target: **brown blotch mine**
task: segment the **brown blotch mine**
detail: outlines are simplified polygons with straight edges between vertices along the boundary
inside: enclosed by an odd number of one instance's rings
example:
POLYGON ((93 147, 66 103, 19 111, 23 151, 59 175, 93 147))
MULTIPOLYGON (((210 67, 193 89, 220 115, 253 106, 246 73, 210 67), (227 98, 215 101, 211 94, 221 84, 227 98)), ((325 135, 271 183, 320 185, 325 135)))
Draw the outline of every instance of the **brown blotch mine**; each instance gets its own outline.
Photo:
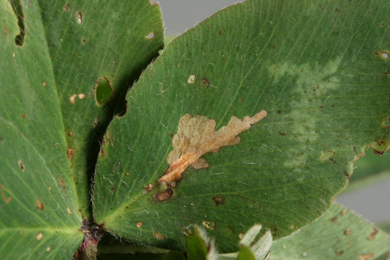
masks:
POLYGON ((153 232, 153 236, 157 239, 163 241, 161 240, 165 240, 165 236, 159 233, 157 233, 153 232))
POLYGON ((173 193, 172 189, 168 189, 164 191, 157 194, 155 197, 158 201, 164 201, 170 199, 172 197, 173 193))
POLYGON ((70 208, 67 208, 67 212, 70 216, 71 215, 73 214, 70 208))
POLYGON ((213 199, 215 203, 217 206, 225 204, 225 198, 218 196, 214 197, 213 198, 213 199))
POLYGON ((379 232, 380 231, 376 228, 374 228, 373 232, 366 238, 369 240, 373 240, 379 232))
POLYGON ((47 253, 48 252, 52 249, 51 248, 50 246, 46 248, 47 253))
POLYGON ((25 172, 25 168, 26 169, 24 164, 22 160, 19 160, 18 163, 20 169, 24 172, 25 172))
POLYGON ((189 165, 196 169, 206 168, 209 166, 206 160, 199 157, 210 152, 218 152, 221 147, 235 145, 240 142, 239 134, 247 130, 253 125, 263 119, 267 116, 267 112, 263 110, 252 117, 247 116, 241 120, 234 116, 230 120, 228 124, 215 132, 216 121, 203 116, 197 115, 193 117, 189 114, 185 115, 180 119, 177 134, 173 137, 172 144, 174 149, 170 153, 167 158, 170 167, 158 181, 160 183, 164 182, 169 185, 181 179, 183 173, 189 165))
POLYGON ((41 201, 37 200, 36 202, 36 206, 39 210, 43 211, 44 209, 44 205, 41 201))
POLYGON ((6 204, 7 204, 12 201, 12 197, 7 197, 5 193, 5 191, 3 185, 0 184, 0 188, 2 196, 3 199, 6 204))

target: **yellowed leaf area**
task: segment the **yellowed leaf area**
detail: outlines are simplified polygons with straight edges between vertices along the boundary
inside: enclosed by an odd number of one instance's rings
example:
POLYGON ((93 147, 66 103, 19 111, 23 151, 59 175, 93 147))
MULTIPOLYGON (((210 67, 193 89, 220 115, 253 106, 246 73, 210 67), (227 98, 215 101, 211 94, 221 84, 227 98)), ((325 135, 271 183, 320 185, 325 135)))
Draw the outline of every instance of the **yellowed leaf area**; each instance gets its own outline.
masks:
POLYGON ((267 112, 263 110, 252 117, 246 116, 242 120, 234 116, 230 120, 228 124, 217 131, 215 131, 216 121, 203 116, 197 115, 193 117, 189 114, 184 115, 180 120, 177 133, 173 138, 172 144, 174 149, 170 153, 166 159, 170 166, 163 176, 158 181, 174 186, 176 181, 181 179, 182 174, 186 169, 190 165, 196 169, 206 168, 209 166, 206 160, 201 158, 200 157, 209 152, 217 152, 221 147, 226 146, 235 145, 239 143, 241 139, 237 136, 242 132, 248 130, 251 126, 263 119, 267 116, 267 112))

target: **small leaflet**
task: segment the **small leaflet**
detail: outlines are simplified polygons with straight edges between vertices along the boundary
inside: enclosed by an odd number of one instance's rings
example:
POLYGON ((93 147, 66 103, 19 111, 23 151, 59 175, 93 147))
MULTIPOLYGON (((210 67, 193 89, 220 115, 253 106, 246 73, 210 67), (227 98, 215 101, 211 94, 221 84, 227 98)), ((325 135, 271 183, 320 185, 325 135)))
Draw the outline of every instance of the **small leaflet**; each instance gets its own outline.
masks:
POLYGON ((170 166, 163 176, 157 182, 163 182, 174 187, 175 182, 181 179, 182 174, 186 169, 190 165, 196 169, 206 168, 209 166, 206 160, 199 157, 210 152, 218 152, 221 147, 226 146, 235 145, 240 142, 239 134, 247 130, 253 125, 263 119, 267 116, 267 112, 263 110, 252 117, 246 116, 242 120, 234 116, 230 120, 228 124, 215 132, 216 121, 203 116, 197 115, 193 117, 188 114, 184 115, 180 120, 177 133, 173 138, 172 143, 174 150, 168 155, 167 160, 170 166))

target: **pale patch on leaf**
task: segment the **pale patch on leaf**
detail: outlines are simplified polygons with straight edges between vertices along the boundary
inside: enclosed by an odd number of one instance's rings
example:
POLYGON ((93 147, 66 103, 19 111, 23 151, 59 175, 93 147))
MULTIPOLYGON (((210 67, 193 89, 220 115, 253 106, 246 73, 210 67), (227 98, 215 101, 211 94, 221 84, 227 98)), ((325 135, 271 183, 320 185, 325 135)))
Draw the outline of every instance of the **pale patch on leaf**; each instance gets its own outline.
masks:
POLYGON ((216 121, 203 116, 197 115, 193 117, 188 114, 184 115, 180 120, 177 133, 173 138, 172 144, 174 149, 167 157, 167 161, 170 166, 163 176, 157 181, 171 184, 180 179, 182 174, 189 165, 191 165, 196 169, 206 168, 209 166, 206 160, 199 158, 208 152, 218 152, 221 147, 225 146, 236 145, 241 141, 238 135, 242 132, 247 130, 254 124, 265 118, 267 116, 267 112, 263 110, 252 117, 246 116, 242 120, 233 116, 227 125, 215 131, 216 121))

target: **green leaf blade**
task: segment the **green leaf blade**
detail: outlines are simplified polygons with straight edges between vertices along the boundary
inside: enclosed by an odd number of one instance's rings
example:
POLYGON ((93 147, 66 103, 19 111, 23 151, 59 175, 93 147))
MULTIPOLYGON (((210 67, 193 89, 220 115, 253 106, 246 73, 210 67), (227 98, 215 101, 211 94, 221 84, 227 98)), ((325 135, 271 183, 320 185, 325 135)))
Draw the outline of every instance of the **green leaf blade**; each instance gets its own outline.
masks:
POLYGON ((55 78, 61 102, 61 107, 68 148, 72 150, 72 158, 71 162, 72 172, 78 195, 81 212, 84 218, 90 217, 90 188, 89 181, 93 176, 94 170, 93 166, 100 149, 101 138, 114 113, 120 114, 126 112, 126 105, 123 99, 126 92, 143 70, 158 54, 163 45, 163 28, 159 6, 153 5, 147 0, 127 2, 97 1, 70 1, 64 0, 53 2, 41 0, 40 5, 55 78))
POLYGON ((112 232, 138 243, 179 250, 185 249, 181 232, 192 222, 205 227, 217 240, 217 248, 222 252, 237 251, 236 238, 255 223, 262 223, 264 228, 271 230, 276 239, 288 235, 318 218, 330 207, 332 199, 345 187, 352 172, 353 163, 369 144, 376 142, 375 149, 380 153, 388 148, 390 130, 381 124, 389 117, 388 96, 390 79, 385 73, 390 65, 376 53, 385 49, 388 39, 381 24, 387 22, 389 9, 382 8, 382 1, 363 2, 358 4, 345 1, 316 1, 312 2, 288 1, 262 1, 252 0, 224 10, 173 41, 158 60, 148 69, 134 88, 128 93, 129 113, 113 121, 106 136, 113 143, 103 146, 105 154, 100 156, 97 171, 94 209, 96 220, 112 232), (269 113, 267 117, 239 135, 241 142, 236 145, 222 148, 216 153, 209 153, 202 157, 208 161, 209 168, 197 170, 189 167, 168 200, 158 201, 155 196, 161 187, 156 187, 156 182, 168 168, 167 157, 172 148, 172 137, 177 131, 179 120, 186 114, 205 116, 216 121, 217 129, 226 126, 232 115, 241 118, 251 116, 264 109, 269 113), (163 234, 165 240, 156 239, 155 233, 163 234), (155 185, 151 192, 145 191, 149 184, 155 185), (136 227, 138 222, 144 223, 141 227, 136 227))
POLYGON ((80 230, 81 222, 81 216, 78 211, 79 206, 74 183, 71 177, 70 164, 66 154, 66 144, 62 119, 55 81, 50 61, 49 51, 44 39, 43 26, 40 20, 40 9, 36 2, 24 6, 24 14, 27 18, 25 24, 27 30, 37 33, 25 36, 22 47, 14 42, 19 32, 18 22, 9 1, 0 1, 0 8, 1 17, 0 22, 2 28, 0 40, 2 48, 0 55, 0 87, 1 91, 0 104, 0 191, 2 197, 0 201, 0 255, 8 259, 35 259, 49 257, 61 259, 69 259, 73 254, 82 241, 83 234, 80 230))
POLYGON ((354 213, 335 203, 327 213, 315 222, 302 229, 301 231, 289 237, 273 243, 271 250, 271 259, 279 260, 286 259, 332 259, 336 258, 347 259, 382 259, 379 257, 390 256, 390 236, 386 233, 354 213))

